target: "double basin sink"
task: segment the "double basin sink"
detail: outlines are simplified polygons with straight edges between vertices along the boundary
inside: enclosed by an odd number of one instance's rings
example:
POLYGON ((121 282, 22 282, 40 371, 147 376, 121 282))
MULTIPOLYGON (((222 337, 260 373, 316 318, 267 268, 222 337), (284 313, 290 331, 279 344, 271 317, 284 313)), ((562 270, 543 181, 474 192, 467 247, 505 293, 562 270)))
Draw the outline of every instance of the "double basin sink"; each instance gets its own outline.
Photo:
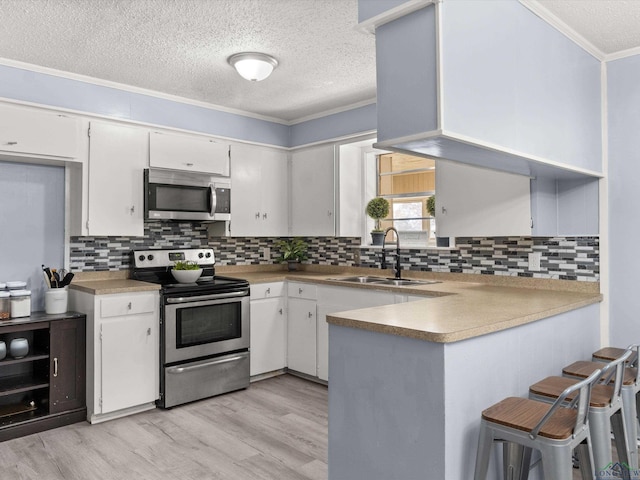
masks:
POLYGON ((428 285, 429 284, 442 283, 438 281, 428 280, 400 279, 371 276, 353 276, 351 277, 343 277, 331 278, 330 280, 343 282, 365 284, 399 286, 428 285))

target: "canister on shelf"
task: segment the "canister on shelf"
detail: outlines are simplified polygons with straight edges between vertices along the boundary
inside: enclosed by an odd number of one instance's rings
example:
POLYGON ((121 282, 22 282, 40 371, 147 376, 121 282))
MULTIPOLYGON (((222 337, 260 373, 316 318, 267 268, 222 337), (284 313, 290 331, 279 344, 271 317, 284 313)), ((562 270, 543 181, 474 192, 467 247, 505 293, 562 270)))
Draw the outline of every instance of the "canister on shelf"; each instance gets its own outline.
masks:
POLYGON ((5 320, 10 318, 10 293, 8 292, 0 291, 0 320, 5 320))
POLYGON ((10 290, 10 300, 11 318, 23 317, 31 316, 31 290, 10 290))

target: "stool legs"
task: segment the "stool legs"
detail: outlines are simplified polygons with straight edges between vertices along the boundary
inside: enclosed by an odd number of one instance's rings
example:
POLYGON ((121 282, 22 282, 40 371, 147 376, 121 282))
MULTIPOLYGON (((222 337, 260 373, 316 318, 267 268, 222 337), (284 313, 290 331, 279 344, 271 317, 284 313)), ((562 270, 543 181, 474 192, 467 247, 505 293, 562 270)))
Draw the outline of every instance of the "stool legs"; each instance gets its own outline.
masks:
POLYGON ((483 422, 481 424, 478 445, 475 468, 474 480, 486 480, 491 452, 493 444, 493 434, 490 428, 486 427, 483 422))
POLYGON ((503 464, 504 480, 528 480, 532 449, 513 442, 507 442, 505 441, 503 445, 503 464))

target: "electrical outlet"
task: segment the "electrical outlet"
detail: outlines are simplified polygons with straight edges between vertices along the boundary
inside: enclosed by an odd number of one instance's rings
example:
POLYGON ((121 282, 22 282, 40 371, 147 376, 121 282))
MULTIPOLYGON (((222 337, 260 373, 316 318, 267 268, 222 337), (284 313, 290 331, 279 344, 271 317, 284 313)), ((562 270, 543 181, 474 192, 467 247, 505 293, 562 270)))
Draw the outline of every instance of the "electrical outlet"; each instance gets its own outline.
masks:
POLYGON ((532 252, 528 254, 528 270, 531 271, 540 271, 541 253, 542 252, 532 252))
POLYGON ((270 247, 264 247, 263 250, 263 259, 266 260, 270 260, 270 247))
POLYGON ((355 266, 360 266, 360 250, 361 249, 357 248, 355 249, 354 250, 354 256, 353 254, 354 262, 355 266))

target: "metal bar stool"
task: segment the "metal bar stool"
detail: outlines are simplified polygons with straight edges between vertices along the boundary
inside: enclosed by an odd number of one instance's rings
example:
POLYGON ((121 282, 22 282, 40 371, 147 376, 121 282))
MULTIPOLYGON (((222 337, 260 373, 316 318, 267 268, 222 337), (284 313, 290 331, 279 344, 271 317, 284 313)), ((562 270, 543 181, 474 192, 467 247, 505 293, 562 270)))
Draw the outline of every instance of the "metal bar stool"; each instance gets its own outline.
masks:
MULTIPOLYGON (((574 384, 561 393, 555 402, 551 404, 526 398, 509 397, 483 411, 482 415, 474 476, 474 480, 486 480, 492 445, 496 442, 506 442, 518 444, 528 451, 535 448, 541 452, 544 476, 545 480, 572 480, 572 451, 579 446, 580 463, 584 478, 594 478, 593 457, 589 432, 588 412, 592 386, 600 377, 602 371, 596 370, 587 378, 574 384), (574 400, 566 402, 569 396, 574 400)), ((527 478, 529 466, 525 465, 518 473, 521 478, 527 478)))
POLYGON ((586 377, 596 368, 602 368, 602 361, 605 360, 604 355, 609 356, 619 353, 630 351, 632 355, 627 358, 621 393, 623 413, 625 421, 626 442, 628 451, 627 456, 629 468, 637 471, 640 460, 637 447, 638 427, 638 412, 640 412, 640 372, 637 366, 638 352, 640 344, 630 345, 626 350, 610 347, 594 352, 594 358, 598 358, 598 361, 578 361, 564 368, 563 375, 580 379, 586 377))
MULTIPOLYGON (((625 369, 625 363, 632 354, 631 350, 627 350, 618 358, 608 363, 602 368, 600 377, 592 389, 589 407, 589 423, 593 452, 594 464, 597 470, 605 469, 612 461, 611 430, 613 429, 617 452, 620 461, 630 465, 629 461, 630 447, 627 443, 628 437, 627 428, 630 423, 635 426, 635 417, 626 418, 621 397, 622 382, 625 369)), ((565 390, 580 380, 574 378, 551 376, 530 386, 529 393, 529 398, 541 401, 552 402, 565 390)), ((573 396, 568 396, 566 401, 571 401, 573 396)))

